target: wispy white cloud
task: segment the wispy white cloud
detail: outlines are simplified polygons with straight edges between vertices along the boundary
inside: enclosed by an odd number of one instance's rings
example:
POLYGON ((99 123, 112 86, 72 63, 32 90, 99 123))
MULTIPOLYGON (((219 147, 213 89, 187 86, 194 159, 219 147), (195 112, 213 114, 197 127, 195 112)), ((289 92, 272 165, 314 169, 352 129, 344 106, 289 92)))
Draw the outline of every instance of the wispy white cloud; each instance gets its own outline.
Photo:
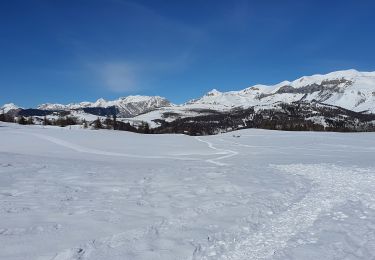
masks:
POLYGON ((108 62, 110 63, 105 63, 98 65, 94 65, 93 67, 99 77, 100 85, 102 85, 111 91, 116 92, 132 92, 137 90, 141 87, 139 80, 139 71, 137 67, 131 64, 123 62, 108 62))
POLYGON ((97 63, 91 63, 88 67, 93 75, 96 75, 95 80, 99 86, 104 87, 110 91, 120 93, 136 92, 148 88, 155 83, 159 78, 170 74, 177 73, 185 69, 190 62, 190 52, 186 52, 181 55, 172 59, 159 61, 160 60, 146 61, 108 61, 97 63))

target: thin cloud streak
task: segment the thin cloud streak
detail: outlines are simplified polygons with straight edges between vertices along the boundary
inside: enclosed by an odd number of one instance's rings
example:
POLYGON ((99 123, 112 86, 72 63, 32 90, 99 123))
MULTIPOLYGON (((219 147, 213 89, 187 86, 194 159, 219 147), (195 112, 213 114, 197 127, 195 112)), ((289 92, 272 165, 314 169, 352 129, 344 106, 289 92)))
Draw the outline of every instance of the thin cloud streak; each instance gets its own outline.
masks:
POLYGON ((169 74, 177 73, 184 70, 190 62, 190 52, 186 52, 181 55, 171 60, 141 62, 139 61, 109 61, 97 63, 92 63, 87 66, 91 73, 91 75, 96 75, 95 80, 99 80, 99 85, 112 92, 119 93, 127 93, 140 91, 150 87, 150 85, 155 84, 162 77, 169 74))
POLYGON ((130 92, 138 90, 139 86, 138 77, 138 73, 137 68, 129 64, 125 63, 106 63, 100 68, 98 68, 98 71, 103 84, 107 88, 111 91, 116 92, 130 92))

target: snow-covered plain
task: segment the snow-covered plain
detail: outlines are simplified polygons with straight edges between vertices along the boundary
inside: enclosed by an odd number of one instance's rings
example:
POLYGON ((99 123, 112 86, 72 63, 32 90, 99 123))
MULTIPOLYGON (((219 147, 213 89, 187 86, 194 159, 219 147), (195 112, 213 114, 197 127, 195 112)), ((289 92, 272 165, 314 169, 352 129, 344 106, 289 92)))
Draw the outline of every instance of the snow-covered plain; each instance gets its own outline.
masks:
POLYGON ((50 260, 85 259, 330 259, 375 259, 375 133, 344 133, 283 132, 251 129, 214 136, 194 137, 179 135, 142 135, 124 132, 102 130, 98 131, 62 128, 44 128, 40 126, 22 126, 11 124, 0 124, 0 259, 46 259, 50 260))

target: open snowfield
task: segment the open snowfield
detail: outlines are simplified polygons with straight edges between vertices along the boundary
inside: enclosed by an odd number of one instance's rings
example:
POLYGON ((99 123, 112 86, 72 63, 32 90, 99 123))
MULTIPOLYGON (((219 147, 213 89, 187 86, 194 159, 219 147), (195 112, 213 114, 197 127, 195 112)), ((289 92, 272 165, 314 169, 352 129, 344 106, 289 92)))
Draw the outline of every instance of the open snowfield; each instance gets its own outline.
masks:
POLYGON ((0 259, 62 260, 73 259, 162 259, 375 259, 375 133, 334 133, 284 132, 261 130, 245 130, 215 136, 193 137, 178 135, 142 135, 125 132, 102 130, 98 131, 63 128, 43 128, 39 126, 22 126, 11 124, 0 124, 0 259))

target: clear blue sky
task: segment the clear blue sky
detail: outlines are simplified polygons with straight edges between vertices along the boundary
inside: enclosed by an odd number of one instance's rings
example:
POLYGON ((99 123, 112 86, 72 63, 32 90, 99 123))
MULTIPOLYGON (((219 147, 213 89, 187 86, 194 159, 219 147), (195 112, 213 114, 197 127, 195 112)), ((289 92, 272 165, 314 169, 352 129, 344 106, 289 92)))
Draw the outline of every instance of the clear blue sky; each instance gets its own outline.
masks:
POLYGON ((347 1, 289 0, 255 0, 251 1, 207 0, 194 1, 158 0, 139 1, 115 0, 1 0, 0 8, 0 104, 10 102, 29 107, 46 102, 56 102, 63 103, 95 100, 100 97, 111 99, 132 94, 157 95, 164 96, 177 103, 198 97, 213 88, 223 91, 242 89, 257 83, 272 84, 285 80, 292 80, 300 76, 351 68, 367 71, 375 71, 375 1, 357 0, 347 1))

